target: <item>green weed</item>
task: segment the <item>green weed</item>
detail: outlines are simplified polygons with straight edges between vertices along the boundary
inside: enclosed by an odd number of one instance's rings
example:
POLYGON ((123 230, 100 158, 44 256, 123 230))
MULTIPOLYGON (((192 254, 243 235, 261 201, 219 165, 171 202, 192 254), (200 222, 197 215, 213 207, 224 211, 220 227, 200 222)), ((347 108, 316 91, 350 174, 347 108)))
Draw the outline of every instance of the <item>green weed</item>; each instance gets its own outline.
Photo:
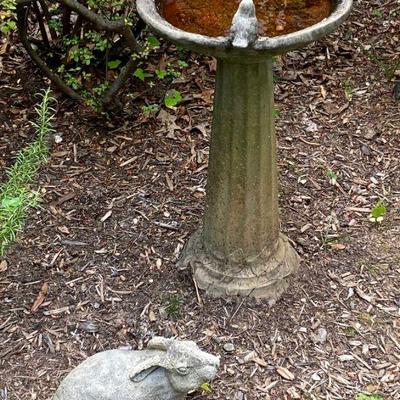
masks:
POLYGON ((398 57, 391 62, 387 62, 381 57, 374 50, 370 52, 368 52, 368 57, 371 61, 375 62, 388 81, 392 81, 394 78, 397 70, 400 66, 400 57, 398 57))
POLYGON ((36 205, 38 200, 38 195, 31 190, 31 185, 35 175, 41 165, 45 162, 48 151, 47 138, 48 134, 53 131, 51 124, 53 117, 54 109, 50 106, 53 100, 48 89, 41 94, 41 102, 35 109, 37 116, 36 122, 32 123, 35 128, 36 134, 36 140, 18 153, 17 158, 13 166, 7 170, 7 181, 0 186, 0 256, 3 255, 10 243, 14 241, 19 230, 22 228, 28 208, 36 205))
POLYGON ((177 294, 176 294, 169 296, 166 300, 166 307, 165 309, 169 317, 176 317, 180 314, 180 310, 182 302, 181 297, 177 294))
POLYGON ((212 390, 209 383, 205 382, 207 383, 203 383, 200 387, 203 391, 207 393, 211 393, 212 391, 212 390))
POLYGON ((361 393, 359 393, 356 398, 356 400, 384 400, 384 398, 382 396, 374 394, 370 395, 365 394, 361 393))
POLYGON ((182 100, 182 96, 180 92, 176 90, 171 90, 165 95, 164 102, 165 106, 169 108, 177 106, 182 100))
POLYGON ((155 113, 160 110, 158 109, 160 108, 158 104, 147 104, 149 105, 144 105, 142 106, 142 110, 145 114, 149 115, 153 113, 155 113))
POLYGON ((378 9, 374 9, 372 12, 372 15, 375 17, 381 18, 383 17, 383 13, 380 9, 376 8, 378 9))
POLYGON ((353 88, 350 80, 346 80, 344 83, 344 89, 345 95, 348 101, 351 101, 353 96, 353 88))
POLYGON ((354 328, 349 326, 348 328, 347 326, 344 330, 345 335, 349 337, 355 337, 357 336, 357 332, 354 328))
POLYGON ((371 212, 369 216, 369 220, 372 222, 378 222, 378 223, 382 222, 387 212, 387 210, 384 204, 380 199, 376 204, 371 210, 371 212))
POLYGON ((329 169, 326 172, 326 174, 329 179, 330 184, 332 185, 336 185, 337 181, 337 175, 333 170, 329 169))

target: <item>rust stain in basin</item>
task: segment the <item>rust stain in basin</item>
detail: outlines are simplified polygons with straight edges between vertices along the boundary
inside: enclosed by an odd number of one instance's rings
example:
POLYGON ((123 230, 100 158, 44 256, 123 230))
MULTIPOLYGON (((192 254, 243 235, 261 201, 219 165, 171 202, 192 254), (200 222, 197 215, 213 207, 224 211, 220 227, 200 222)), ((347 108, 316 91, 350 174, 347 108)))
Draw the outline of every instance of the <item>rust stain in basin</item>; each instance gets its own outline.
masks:
MULTIPOLYGON (((240 1, 236 0, 160 0, 160 7, 161 14, 170 23, 176 27, 189 32, 212 36, 228 36, 233 17, 238 8, 240 1)), ((260 36, 267 36, 271 37, 289 33, 303 29, 320 21, 329 16, 333 9, 332 0, 254 0, 256 7, 260 36)))

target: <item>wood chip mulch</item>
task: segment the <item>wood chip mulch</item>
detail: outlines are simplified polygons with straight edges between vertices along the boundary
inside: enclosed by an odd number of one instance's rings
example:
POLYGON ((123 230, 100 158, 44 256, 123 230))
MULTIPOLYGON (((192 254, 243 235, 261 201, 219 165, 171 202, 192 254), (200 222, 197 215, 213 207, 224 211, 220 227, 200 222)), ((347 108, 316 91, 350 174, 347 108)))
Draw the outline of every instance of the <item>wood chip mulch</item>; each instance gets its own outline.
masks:
MULTIPOLYGON (((141 349, 154 334, 194 339, 203 348, 222 357, 222 367, 210 393, 195 392, 190 399, 241 400, 266 399, 355 399, 359 393, 378 394, 385 400, 400 399, 400 104, 393 95, 397 71, 393 80, 387 80, 387 66, 393 65, 400 53, 400 4, 396 1, 356 1, 352 17, 333 35, 307 48, 282 56, 275 65, 276 75, 277 132, 279 140, 280 196, 282 227, 303 259, 300 272, 292 279, 290 288, 276 304, 248 299, 213 299, 197 293, 189 271, 178 271, 174 265, 185 242, 200 223, 204 205, 215 61, 190 54, 188 69, 170 85, 182 91, 185 101, 175 110, 164 110, 152 117, 139 112, 144 100, 154 103, 161 95, 153 91, 139 93, 132 82, 133 97, 124 96, 124 111, 114 118, 98 117, 60 97, 56 128, 63 141, 53 145, 47 166, 41 171, 36 189, 41 193, 41 203, 29 216, 26 227, 0 264, 0 400, 49 400, 63 377, 74 367, 97 351, 123 346, 141 349), (369 222, 369 211, 381 199, 388 210, 381 224, 369 222), (337 175, 336 183, 326 175, 330 169, 337 175)), ((11 164, 14 156, 33 136, 28 121, 33 115, 34 92, 45 85, 17 44, 0 57, 0 130, 0 180, 5 180, 4 168, 11 164)), ((163 56, 152 59, 153 65, 175 59, 178 53, 171 48, 163 56)))

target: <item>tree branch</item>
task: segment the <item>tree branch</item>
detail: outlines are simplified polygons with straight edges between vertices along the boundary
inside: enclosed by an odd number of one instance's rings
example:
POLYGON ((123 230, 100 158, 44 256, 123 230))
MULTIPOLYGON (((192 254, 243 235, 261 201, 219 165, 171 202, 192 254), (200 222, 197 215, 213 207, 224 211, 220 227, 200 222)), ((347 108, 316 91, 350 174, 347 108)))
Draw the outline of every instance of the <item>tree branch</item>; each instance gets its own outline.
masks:
POLYGON ((66 85, 58 75, 54 74, 43 60, 39 56, 33 48, 30 43, 27 34, 27 12, 28 10, 26 4, 29 2, 25 1, 26 2, 17 3, 16 9, 17 17, 17 22, 19 39, 30 56, 42 71, 53 83, 58 89, 73 99, 83 103, 84 99, 72 89, 66 85))

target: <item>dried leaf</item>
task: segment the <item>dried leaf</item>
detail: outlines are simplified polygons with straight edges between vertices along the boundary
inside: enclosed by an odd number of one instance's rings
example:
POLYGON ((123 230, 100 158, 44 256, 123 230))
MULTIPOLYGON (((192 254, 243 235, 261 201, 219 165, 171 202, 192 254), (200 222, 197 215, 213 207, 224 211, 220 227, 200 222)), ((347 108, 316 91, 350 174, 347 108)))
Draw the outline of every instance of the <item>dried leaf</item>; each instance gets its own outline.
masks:
POLYGON ((343 362, 346 361, 350 361, 354 360, 354 356, 353 356, 349 354, 343 354, 338 357, 339 360, 343 362))
POLYGON ((157 319, 155 314, 153 310, 150 309, 149 312, 149 314, 148 314, 150 322, 155 322, 157 319))
POLYGON ((321 94, 324 100, 325 98, 326 100, 327 95, 326 88, 325 90, 324 86, 321 85, 320 88, 321 94))
POLYGON ((373 297, 368 295, 359 288, 357 287, 355 290, 358 296, 369 303, 374 304, 375 304, 375 301, 373 297))
POLYGON ((165 176, 168 187, 170 191, 174 191, 174 187, 172 179, 170 178, 168 174, 165 175, 165 176))
POLYGON ((8 266, 8 265, 6 260, 2 260, 0 263, 0 272, 5 272, 7 270, 8 266))
POLYGON ((175 138, 174 134, 175 130, 181 130, 180 126, 177 125, 176 122, 177 117, 162 109, 159 113, 157 117, 157 121, 158 119, 164 127, 159 131, 163 132, 167 132, 167 137, 173 139, 175 138))
POLYGON ((70 233, 69 229, 65 226, 61 226, 57 228, 60 232, 65 234, 69 235, 70 233))
POLYGON ((256 357, 253 359, 253 363, 254 362, 262 367, 267 367, 267 365, 266 361, 258 357, 256 357))
POLYGON ((346 247, 346 245, 341 243, 330 243, 331 248, 335 250, 344 250, 346 247))
POLYGON ((295 378, 294 374, 287 369, 288 368, 282 367, 277 367, 277 371, 279 375, 283 377, 284 379, 289 380, 291 381, 295 379, 295 378))
POLYGON ((46 296, 47 296, 49 288, 49 286, 47 282, 45 282, 42 286, 36 299, 31 308, 31 312, 34 313, 37 311, 40 306, 44 301, 46 296))

